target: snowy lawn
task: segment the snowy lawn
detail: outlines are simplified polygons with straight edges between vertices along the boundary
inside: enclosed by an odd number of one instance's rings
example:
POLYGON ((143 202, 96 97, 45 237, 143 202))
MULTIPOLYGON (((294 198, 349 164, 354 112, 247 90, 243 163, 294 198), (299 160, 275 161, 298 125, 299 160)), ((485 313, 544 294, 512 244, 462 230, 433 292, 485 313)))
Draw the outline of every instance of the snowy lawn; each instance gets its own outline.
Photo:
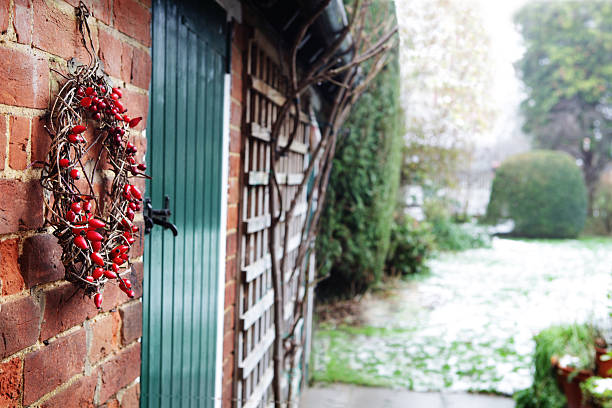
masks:
POLYGON ((491 248, 443 254, 430 262, 431 274, 398 284, 389 291, 365 297, 361 303, 363 325, 357 326, 320 324, 313 342, 313 379, 322 382, 341 382, 403 388, 420 391, 430 390, 477 391, 510 394, 531 384, 531 356, 534 345, 531 336, 552 324, 588 321, 595 322, 606 317, 609 291, 612 281, 612 240, 595 238, 560 241, 496 239, 491 248))

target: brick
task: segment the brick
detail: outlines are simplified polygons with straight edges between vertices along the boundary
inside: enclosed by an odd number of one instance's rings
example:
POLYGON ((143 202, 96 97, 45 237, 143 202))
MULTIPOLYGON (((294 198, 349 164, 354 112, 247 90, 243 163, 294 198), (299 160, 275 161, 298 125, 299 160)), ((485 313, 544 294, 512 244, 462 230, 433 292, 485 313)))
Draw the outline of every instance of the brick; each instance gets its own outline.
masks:
POLYGON ((118 312, 113 312, 98 319, 91 324, 92 332, 91 344, 89 354, 89 361, 93 364, 112 353, 119 348, 119 336, 120 318, 118 312))
POLYGON ((104 63, 105 69, 108 74, 115 77, 121 77, 122 59, 122 42, 110 32, 104 29, 99 29, 99 35, 100 45, 99 52, 99 56, 104 63))
POLYGON ((29 52, 25 52, 18 50, 0 47, 0 77, 3 78, 3 83, 0 89, 0 103, 10 105, 22 106, 26 107, 46 109, 49 101, 49 67, 46 59, 33 55, 29 52))
POLYGON ((60 246, 57 242, 57 238, 50 234, 33 235, 25 239, 23 244, 22 253, 19 259, 20 266, 28 289, 39 284, 55 281, 63 278, 65 274, 64 266, 61 261, 62 250, 60 246))
POLYGON ((17 37, 17 42, 24 44, 31 44, 32 40, 32 27, 33 13, 32 0, 14 0, 14 17, 13 24, 17 37))
POLYGON ((236 278, 237 274, 237 259, 235 256, 226 261, 225 279, 226 283, 236 278))
POLYGON ((23 365, 20 358, 15 358, 1 364, 0 365, 0 406, 8 408, 18 407, 21 388, 23 365))
POLYGON ((121 65, 120 78, 127 82, 130 82, 131 78, 132 62, 133 64, 134 47, 122 41, 121 46, 121 65))
POLYGON ((242 108, 240 104, 235 101, 231 101, 230 122, 231 125, 240 126, 242 122, 242 108))
POLYGON ((132 289, 135 293, 135 298, 141 297, 143 293, 143 279, 144 275, 143 264, 142 262, 137 262, 133 264, 132 272, 127 276, 130 280, 132 284, 132 289))
POLYGON ((229 231, 236 230, 238 226, 238 209, 237 205, 230 205, 227 210, 227 230, 229 231))
POLYGON ((233 399, 233 385, 231 381, 224 384, 223 383, 222 392, 222 406, 225 407, 231 407, 233 404, 232 397, 233 399))
POLYGON ((113 18, 114 26, 120 31, 127 35, 136 39, 145 45, 150 47, 151 41, 151 32, 150 28, 151 22, 151 12, 145 7, 135 0, 115 0, 113 7, 113 18))
POLYGON ((5 166, 6 156, 6 151, 8 135, 6 129, 7 121, 5 115, 0 115, 0 171, 4 170, 5 166))
POLYGON ((107 312, 113 310, 120 304, 126 302, 130 300, 125 293, 120 290, 115 282, 111 282, 107 285, 105 285, 103 294, 102 311, 107 312))
POLYGON ((87 318, 91 318, 95 316, 97 312, 92 299, 85 295, 83 290, 68 282, 48 290, 44 292, 45 305, 40 336, 42 341, 74 326, 82 324, 87 318))
MULTIPOLYGON (((223 359, 224 361, 228 358, 234 353, 235 347, 235 335, 234 331, 228 331, 224 334, 223 345, 223 359)), ((229 378, 224 374, 223 378, 226 379, 229 378)))
POLYGON ((77 331, 53 341, 47 346, 26 355, 24 362, 24 380, 23 401, 24 405, 30 404, 65 382, 76 374, 83 371, 85 362, 86 348, 86 337, 85 332, 82 328, 77 331))
POLYGON ((130 80, 131 83, 136 86, 144 89, 148 89, 149 87, 151 76, 151 67, 152 63, 150 55, 144 51, 138 48, 134 48, 131 67, 130 80))
POLYGON ((27 155, 27 147, 30 134, 30 119, 22 117, 12 117, 10 119, 9 157, 9 165, 12 169, 19 170, 23 170, 28 166, 27 155))
POLYGON ((122 350, 109 360, 101 365, 101 385, 99 391, 99 401, 102 403, 106 402, 109 398, 122 388, 126 386, 136 379, 140 374, 140 343, 137 343, 122 350))
POLYGON ((126 389, 121 398, 121 408, 139 408, 140 392, 140 384, 138 383, 126 389))
POLYGON ((121 341, 123 345, 129 344, 142 336, 142 302, 132 302, 123 306, 119 310, 121 317, 122 324, 121 337, 121 341))
POLYGON ((37 342, 39 330, 40 308, 30 297, 25 297, 2 304, 0 308, 0 332, 3 340, 0 344, 0 360, 16 352, 32 345, 37 342))
POLYGON ((85 376, 80 378, 63 390, 59 392, 46 401, 40 404, 40 408, 92 408, 95 406, 94 401, 94 395, 97 382, 97 372, 95 375, 85 376))
POLYGON ((230 129, 230 152, 235 153, 241 153, 241 139, 242 141, 241 132, 239 131, 234 129, 230 129))
POLYGON ((236 293, 236 289, 235 280, 233 280, 225 284, 225 298, 224 296, 225 307, 236 304, 235 303, 236 293))
POLYGON ((9 20, 10 4, 11 3, 7 0, 0 0, 0 33, 3 34, 7 32, 9 20))
POLYGON ((238 177, 240 173, 241 163, 241 159, 240 155, 230 155, 229 158, 229 177, 231 178, 238 177))
POLYGON ((148 96, 145 94, 138 93, 124 88, 123 93, 123 99, 125 106, 128 107, 131 117, 143 117, 143 120, 133 129, 138 130, 142 130, 146 128, 146 119, 148 107, 148 96))
POLYGON ((19 238, 14 239, 7 239, 0 242, 0 279, 2 283, 2 294, 3 296, 15 294, 23 290, 25 285, 20 270, 18 261, 19 253, 19 238))
POLYGON ((109 400, 104 404, 99 407, 101 408, 118 408, 120 407, 119 402, 116 398, 111 398, 113 399, 109 400))
POLYGON ((9 179, 2 179, 0 183, 0 234, 12 233, 22 230, 27 230, 39 228, 43 225, 42 212, 42 188, 37 180, 33 180, 26 182, 9 179))
MULTIPOLYGON (((41 161, 46 161, 48 152, 51 144, 51 138, 44 126, 48 123, 45 118, 37 117, 32 119, 31 132, 31 158, 32 162, 41 161)), ((34 167, 41 167, 38 165, 34 167)))
POLYGON ((226 256, 229 256, 237 254, 237 246, 238 244, 237 239, 237 235, 234 231, 233 233, 227 235, 226 240, 226 256))
POLYGON ((224 315, 224 332, 231 331, 234 329, 235 317, 235 310, 233 306, 231 306, 225 310, 224 315))
MULTIPOLYGON (((59 56, 67 60, 74 57, 81 62, 86 63, 90 60, 86 50, 82 45, 81 36, 78 30, 76 20, 74 13, 70 14, 66 14, 51 3, 46 0, 33 0, 33 25, 32 42, 35 47, 48 52, 59 56)), ((91 34, 95 47, 97 43, 97 31, 95 25, 90 24, 91 34)))
POLYGON ((223 381, 227 381, 228 379, 232 379, 233 374, 234 360, 233 356, 234 355, 230 354, 227 359, 228 360, 224 361, 223 367, 222 376, 223 381))
MULTIPOLYGON (((106 25, 110 25, 110 20, 111 0, 84 0, 84 2, 90 11, 93 16, 98 19, 105 23, 106 25)), ((65 1, 74 7, 78 7, 79 3, 79 0, 67 0, 65 1)))

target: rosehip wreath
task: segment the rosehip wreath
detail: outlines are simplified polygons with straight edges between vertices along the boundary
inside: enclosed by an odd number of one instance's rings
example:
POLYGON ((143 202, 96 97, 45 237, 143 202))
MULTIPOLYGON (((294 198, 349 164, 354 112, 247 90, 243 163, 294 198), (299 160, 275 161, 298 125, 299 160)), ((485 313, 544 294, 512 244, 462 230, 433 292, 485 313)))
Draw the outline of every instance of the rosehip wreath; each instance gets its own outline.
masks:
POLYGON ((145 177, 146 164, 137 163, 135 156, 137 149, 129 140, 129 129, 139 125, 140 117, 130 118, 127 114, 127 107, 121 102, 122 94, 120 89, 112 86, 95 51, 87 21, 90 12, 81 1, 76 11, 83 44, 90 58, 88 65, 79 64, 72 58, 68 64, 69 75, 62 75, 66 80, 54 101, 46 128, 52 139, 46 162, 42 166, 41 185, 50 192, 49 199, 45 196, 46 218, 63 250, 62 257, 67 279, 81 285, 89 296, 93 296, 95 306, 100 309, 102 302, 102 292, 105 282, 116 281, 123 292, 130 297, 134 296, 131 282, 122 276, 131 270, 129 251, 139 235, 139 229, 133 222, 136 212, 141 210, 142 194, 130 179, 134 177, 145 177), (100 172, 98 168, 104 151, 106 154, 106 162, 113 176, 110 190, 106 196, 95 195, 94 179, 100 172), (86 140, 85 132, 89 125, 93 127, 93 140, 86 140), (85 160, 89 152, 98 152, 92 164, 85 160))

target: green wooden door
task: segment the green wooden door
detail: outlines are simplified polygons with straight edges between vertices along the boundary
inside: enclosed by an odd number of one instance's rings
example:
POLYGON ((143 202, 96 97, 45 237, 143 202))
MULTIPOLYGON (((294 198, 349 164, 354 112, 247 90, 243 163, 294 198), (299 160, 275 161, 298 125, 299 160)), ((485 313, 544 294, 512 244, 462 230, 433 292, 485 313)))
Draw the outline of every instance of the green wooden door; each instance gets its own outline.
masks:
POLYGON ((165 195, 169 197, 170 219, 179 229, 175 238, 171 231, 156 225, 146 239, 143 308, 143 323, 141 397, 141 407, 214 407, 219 272, 221 265, 219 256, 221 233, 222 167, 222 144, 224 81, 227 42, 225 12, 211 0, 190 3, 165 0, 153 0, 152 57, 153 64, 148 127, 147 131, 148 143, 147 161, 152 179, 147 188, 147 195, 151 197, 153 208, 162 208, 165 195))

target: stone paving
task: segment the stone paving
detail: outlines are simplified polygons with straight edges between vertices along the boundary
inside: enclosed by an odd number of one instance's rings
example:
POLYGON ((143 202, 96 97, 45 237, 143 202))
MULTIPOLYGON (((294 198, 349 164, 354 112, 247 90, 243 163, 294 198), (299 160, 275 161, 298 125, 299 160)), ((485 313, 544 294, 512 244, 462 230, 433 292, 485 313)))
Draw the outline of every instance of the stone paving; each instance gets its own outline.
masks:
POLYGON ((443 393, 424 393, 393 389, 374 388, 335 384, 329 387, 307 389, 302 396, 300 408, 509 408, 514 407, 513 399, 494 396, 465 394, 443 393))

